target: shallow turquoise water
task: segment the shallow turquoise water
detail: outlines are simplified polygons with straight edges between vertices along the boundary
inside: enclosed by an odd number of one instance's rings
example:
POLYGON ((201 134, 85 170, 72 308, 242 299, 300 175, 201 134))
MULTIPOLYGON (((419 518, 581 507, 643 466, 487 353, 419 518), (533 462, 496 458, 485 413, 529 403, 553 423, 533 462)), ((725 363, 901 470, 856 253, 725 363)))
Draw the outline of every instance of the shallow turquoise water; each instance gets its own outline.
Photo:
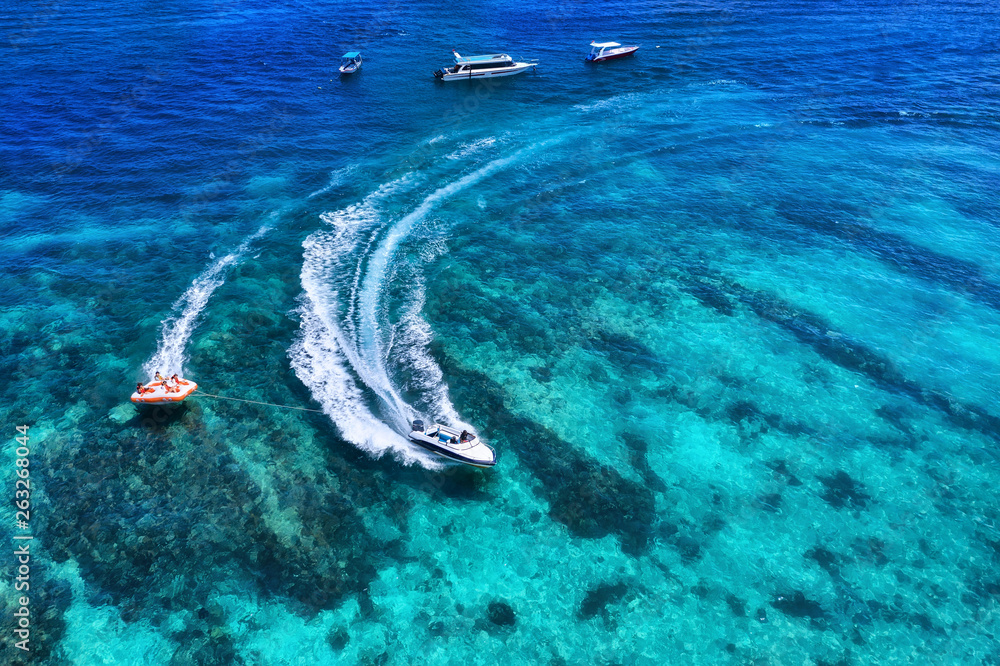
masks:
MULTIPOLYGON (((31 425, 34 663, 992 663, 997 661, 997 470, 1000 303, 998 121, 994 11, 983 4, 760 3, 525 6, 516 20, 488 4, 455 16, 435 6, 383 4, 364 10, 322 5, 66 6, 19 10, 9 23, 0 184, 5 289, 0 292, 4 423, 31 425), (415 416, 473 426, 499 451, 499 464, 486 472, 446 466, 405 441, 407 422, 415 416), (126 398, 133 385, 157 370, 182 371, 208 393, 313 410, 290 410, 200 396, 178 412, 137 414, 126 398), (537 72, 481 87, 433 82, 451 47, 468 54, 502 49, 540 62, 537 72), (644 45, 634 59, 587 67, 581 60, 590 39, 619 38, 644 45), (336 56, 353 47, 368 57, 356 78, 333 78, 336 56)), ((4 663, 27 659, 11 645, 14 589, 4 585, 4 663)), ((14 537, 14 506, 6 504, 3 534, 14 537)), ((4 484, 13 495, 13 445, 4 484)))

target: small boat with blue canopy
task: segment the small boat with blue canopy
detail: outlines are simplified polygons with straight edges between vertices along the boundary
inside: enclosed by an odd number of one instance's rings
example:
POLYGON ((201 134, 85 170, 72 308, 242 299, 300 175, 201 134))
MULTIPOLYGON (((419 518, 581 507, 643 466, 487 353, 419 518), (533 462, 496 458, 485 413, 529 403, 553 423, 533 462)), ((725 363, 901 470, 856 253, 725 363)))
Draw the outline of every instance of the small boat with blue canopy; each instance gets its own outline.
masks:
POLYGON ((343 61, 339 69, 340 74, 352 74, 358 71, 362 65, 362 60, 361 53, 357 51, 352 51, 342 55, 343 61))

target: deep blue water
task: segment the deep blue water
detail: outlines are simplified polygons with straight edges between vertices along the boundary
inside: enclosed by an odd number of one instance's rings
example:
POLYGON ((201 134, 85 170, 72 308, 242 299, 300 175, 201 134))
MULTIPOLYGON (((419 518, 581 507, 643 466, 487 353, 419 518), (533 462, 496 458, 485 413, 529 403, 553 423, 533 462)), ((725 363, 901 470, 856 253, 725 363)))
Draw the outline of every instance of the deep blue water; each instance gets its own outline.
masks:
MULTIPOLYGON (((1000 332, 1000 17, 991 3, 857 2, 768 2, 445 4, 55 3, 7 8, 0 20, 0 260, 0 368, 3 422, 11 429, 1 492, 14 496, 14 425, 31 426, 33 652, 13 648, 14 558, 2 557, 2 663, 299 664, 332 663, 759 664, 1000 663, 999 336, 1000 332), (499 464, 488 472, 445 465, 405 441, 413 416, 472 427, 499 452, 499 464), (480 85, 436 82, 430 72, 449 63, 451 48, 467 55, 500 51, 540 62, 536 72, 480 85), (257 401, 253 404, 197 395, 182 410, 136 413, 128 393, 157 370, 184 373, 209 394, 257 401), (637 57, 593 66, 582 61, 592 39, 641 43, 637 57), (338 78, 339 54, 358 48, 366 58, 359 75, 338 78)), ((0 534, 13 544, 15 506, 6 502, 0 534)))

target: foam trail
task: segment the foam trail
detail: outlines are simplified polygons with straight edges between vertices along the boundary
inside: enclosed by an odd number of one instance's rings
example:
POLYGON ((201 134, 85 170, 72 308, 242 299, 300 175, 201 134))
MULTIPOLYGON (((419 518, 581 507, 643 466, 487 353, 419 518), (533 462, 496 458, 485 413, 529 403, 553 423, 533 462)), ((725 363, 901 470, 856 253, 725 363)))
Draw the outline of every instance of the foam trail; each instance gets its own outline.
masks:
POLYGON ((351 292, 358 278, 357 249, 367 235, 382 224, 378 203, 408 186, 409 178, 404 178, 382 186, 359 204, 333 213, 324 214, 321 219, 333 229, 317 231, 303 242, 304 256, 301 280, 304 291, 298 311, 301 321, 299 334, 289 351, 290 364, 299 378, 337 426, 343 438, 376 457, 392 450, 404 463, 420 463, 427 467, 438 466, 428 455, 416 450, 368 409, 364 395, 348 368, 353 368, 363 382, 367 380, 358 370, 360 364, 355 345, 342 323, 350 319, 349 314, 340 311, 340 288, 351 292))
POLYGON ((414 406, 429 414, 434 422, 447 424, 474 431, 474 426, 461 420, 450 400, 442 371, 428 351, 434 335, 431 326, 421 315, 425 302, 425 287, 423 278, 418 276, 413 279, 414 287, 406 304, 394 337, 395 354, 411 379, 403 389, 423 396, 414 406))
POLYGON ((385 287, 392 277, 389 267, 400 268, 391 261, 396 251, 412 230, 445 200, 519 159, 527 149, 497 160, 429 194, 414 210, 386 228, 381 203, 408 186, 408 177, 383 186, 356 205, 321 216, 329 228, 315 232, 305 240, 301 281, 304 289, 298 313, 301 323, 298 337, 288 352, 292 367, 346 440, 376 457, 390 451, 405 464, 417 463, 430 468, 442 466, 438 459, 408 442, 400 433, 408 431, 410 418, 422 414, 404 401, 389 375, 389 355, 394 341, 400 348, 393 352, 393 366, 410 375, 407 387, 422 395, 414 406, 431 414, 436 421, 463 425, 451 404, 441 371, 426 349, 432 336, 430 326, 420 318, 424 297, 422 277, 413 277, 403 314, 385 341, 379 319, 385 287), (373 397, 378 399, 378 409, 371 402, 373 397))
POLYGON ((330 179, 327 185, 319 189, 308 195, 309 199, 325 193, 342 184, 349 175, 355 171, 355 165, 351 165, 349 166, 335 170, 330 175, 330 179))
POLYGON ((369 259, 361 293, 358 298, 360 312, 359 341, 359 352, 366 383, 392 411, 398 428, 408 429, 413 410, 405 403, 388 377, 378 318, 382 293, 388 274, 390 261, 399 245, 407 236, 416 224, 421 221, 440 204, 455 194, 516 161, 527 148, 510 156, 495 160, 454 182, 435 191, 424 199, 415 210, 402 218, 390 229, 369 259))
POLYGON ((265 223, 253 234, 245 239, 235 251, 215 261, 193 281, 191 285, 173 305, 174 312, 183 308, 179 315, 171 316, 163 321, 158 348, 151 358, 143 365, 142 372, 146 378, 151 378, 158 371, 168 377, 175 373, 184 375, 185 349, 195 327, 198 315, 203 311, 214 291, 225 282, 225 274, 228 269, 242 261, 254 241, 262 237, 271 230, 270 223, 265 223))
POLYGON ((491 147, 497 143, 497 137, 486 137, 460 146, 459 149, 445 156, 445 159, 454 160, 459 160, 491 147))
POLYGON ((364 395, 346 369, 346 359, 337 341, 336 326, 326 308, 320 307, 315 311, 300 310, 302 333, 289 351, 291 366, 329 417, 334 421, 343 438, 378 458, 390 450, 398 453, 404 463, 422 462, 429 467, 424 456, 413 450, 403 438, 375 416, 365 405, 364 395))

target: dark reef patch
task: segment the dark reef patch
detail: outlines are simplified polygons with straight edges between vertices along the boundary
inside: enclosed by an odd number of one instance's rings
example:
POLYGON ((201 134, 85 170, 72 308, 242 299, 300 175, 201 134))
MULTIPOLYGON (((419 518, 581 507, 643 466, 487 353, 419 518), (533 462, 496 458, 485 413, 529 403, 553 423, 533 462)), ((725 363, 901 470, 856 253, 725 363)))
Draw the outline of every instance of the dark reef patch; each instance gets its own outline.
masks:
POLYGON ((516 622, 516 615, 514 610, 508 603, 501 601, 494 601, 489 603, 487 610, 487 618, 491 624, 502 627, 514 626, 516 622))
MULTIPOLYGON (((224 443, 208 432, 201 422, 201 407, 193 405, 181 420, 150 428, 91 426, 93 446, 76 446, 69 442, 53 442, 47 449, 55 458, 38 467, 49 503, 61 510, 45 512, 49 555, 58 562, 75 559, 83 577, 103 602, 117 605, 126 623, 143 615, 156 623, 168 612, 182 608, 212 610, 208 601, 220 578, 203 574, 210 568, 289 602, 292 609, 307 617, 334 606, 367 586, 386 557, 381 542, 369 536, 355 507, 389 501, 380 481, 330 457, 329 471, 310 481, 293 470, 272 479, 281 509, 294 508, 303 529, 291 538, 279 538, 265 520, 265 498, 224 443), (327 483, 325 474, 337 479, 337 485, 327 483)), ((250 431, 245 414, 220 403, 215 418, 227 420, 224 429, 236 440, 269 437, 267 432, 250 431)), ((228 651, 224 641, 213 640, 184 648, 178 660, 211 660, 228 651)), ((285 453, 295 449, 290 445, 274 447, 274 463, 281 467, 285 453)), ((275 431, 273 442, 284 436, 275 431)))
POLYGON ((239 654, 232 639, 225 632, 216 631, 206 634, 202 630, 191 635, 185 636, 171 658, 170 666, 214 666, 218 664, 230 664, 241 666, 246 663, 239 654))
POLYGON ((550 517, 567 526, 574 535, 589 538, 600 538, 610 534, 618 534, 624 551, 634 555, 646 550, 656 515, 652 493, 648 488, 624 478, 614 469, 597 463, 544 427, 509 410, 505 403, 505 392, 501 386, 481 373, 458 366, 451 358, 438 349, 436 354, 447 376, 452 378, 452 396, 465 414, 495 441, 501 442, 499 456, 511 449, 540 482, 539 491, 550 504, 550 517))
POLYGON ((778 594, 771 603, 773 607, 790 617, 799 618, 807 618, 814 624, 825 623, 828 619, 828 614, 819 603, 806 597, 801 591, 795 591, 791 593, 778 594))
POLYGON ((918 627, 924 631, 944 635, 945 630, 934 624, 925 612, 912 612, 906 609, 903 599, 897 593, 888 603, 877 600, 870 600, 864 601, 861 609, 852 615, 852 621, 855 625, 863 627, 869 626, 876 620, 918 627))
POLYGON ((707 280, 692 280, 684 283, 686 292, 708 308, 726 316, 731 316, 735 313, 737 304, 729 293, 707 280))
POLYGON ((768 493, 757 498, 757 505, 765 511, 772 513, 776 513, 780 510, 782 502, 782 497, 780 493, 768 493))
POLYGON ((347 630, 343 628, 338 628, 334 630, 331 630, 327 637, 327 644, 336 652, 340 651, 350 643, 350 636, 347 630))
POLYGON ((621 436, 630 452, 630 464, 642 477, 647 486, 657 492, 665 492, 667 487, 663 480, 658 476, 650 466, 648 460, 648 443, 644 437, 630 432, 625 432, 621 436))
POLYGON ((804 557, 814 561, 831 576, 838 577, 841 557, 834 553, 820 546, 817 546, 805 552, 804 557))
POLYGON ((803 424, 788 419, 779 414, 766 411, 748 400, 738 400, 726 406, 724 410, 725 415, 729 422, 743 429, 749 430, 753 433, 765 433, 772 429, 793 436, 814 434, 815 430, 803 424))
POLYGON ((733 594, 727 592, 725 599, 727 605, 734 616, 739 617, 745 617, 746 615, 745 601, 733 594))
POLYGON ((767 462, 766 465, 776 473, 785 477, 789 486, 797 487, 802 485, 801 480, 790 471, 787 466, 787 461, 779 459, 767 462))
POLYGON ((885 545, 884 541, 876 537, 863 538, 859 537, 852 541, 851 547, 859 559, 865 562, 874 564, 878 566, 883 566, 889 562, 888 557, 884 554, 885 545))
POLYGON ((924 387, 902 375, 890 360, 849 336, 835 331, 833 326, 818 315, 804 311, 772 294, 748 288, 704 267, 688 266, 687 271, 674 273, 679 286, 689 292, 703 284, 710 284, 715 289, 724 290, 733 302, 743 305, 762 319, 776 325, 829 361, 847 370, 861 374, 887 392, 904 395, 922 405, 934 408, 945 414, 952 423, 966 429, 979 432, 1000 442, 1000 418, 988 412, 980 406, 964 404, 941 392, 924 387))
POLYGON ((787 203, 778 206, 778 211, 783 218, 792 224, 843 240, 853 246, 861 248, 902 273, 912 275, 931 283, 942 285, 994 309, 1000 310, 1000 288, 987 279, 980 268, 974 264, 913 244, 900 235, 879 230, 857 222, 865 213, 857 209, 851 217, 844 213, 829 214, 787 203))
POLYGON ((587 591, 578 611, 578 617, 589 620, 599 614, 605 614, 607 606, 621 601, 626 595, 628 588, 626 584, 621 582, 614 584, 602 584, 587 591))
POLYGON ((838 470, 833 475, 825 477, 821 476, 816 477, 826 488, 821 497, 830 505, 838 509, 847 506, 854 508, 865 508, 871 497, 864 492, 864 485, 855 480, 842 470, 838 470))
POLYGON ((673 544, 680 554, 682 559, 686 564, 690 564, 698 560, 702 554, 702 547, 700 542, 691 536, 685 535, 679 535, 674 539, 673 544))

